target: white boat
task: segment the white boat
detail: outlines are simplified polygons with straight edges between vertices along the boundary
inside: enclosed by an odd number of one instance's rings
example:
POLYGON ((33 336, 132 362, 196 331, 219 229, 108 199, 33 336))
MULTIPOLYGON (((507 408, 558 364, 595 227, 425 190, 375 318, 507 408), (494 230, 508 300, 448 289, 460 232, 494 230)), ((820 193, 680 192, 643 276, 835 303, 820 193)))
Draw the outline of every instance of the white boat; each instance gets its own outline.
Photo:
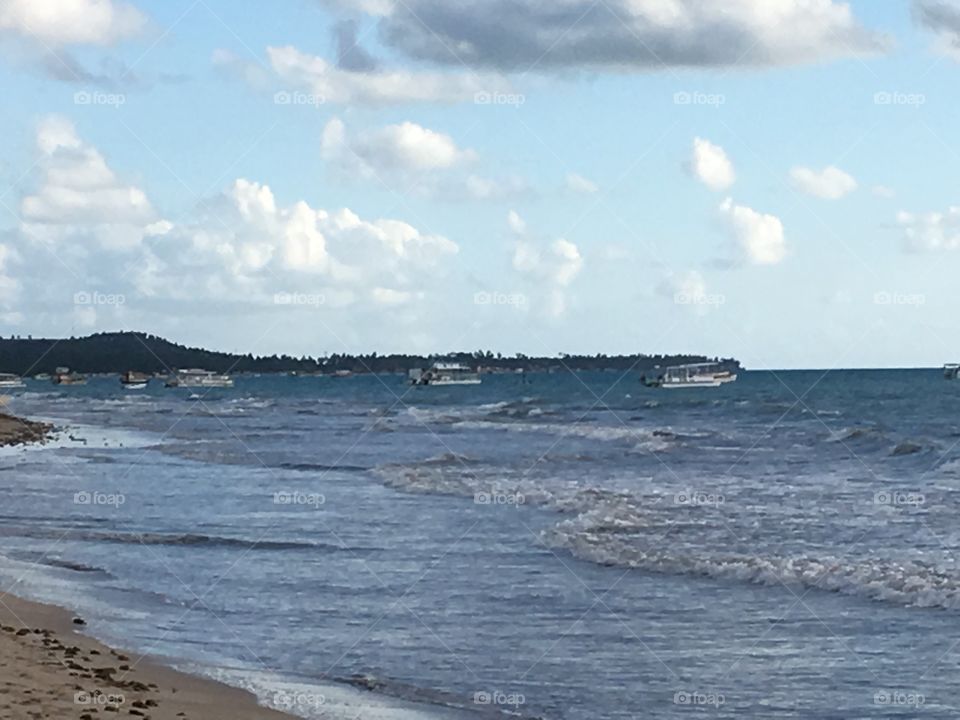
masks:
POLYGON ((146 374, 133 371, 128 371, 121 376, 120 381, 125 390, 139 390, 146 389, 150 380, 150 376, 146 374))
POLYGON ((437 362, 428 371, 416 370, 411 370, 409 376, 411 384, 416 385, 446 386, 459 385, 481 385, 481 376, 478 372, 467 366, 457 363, 437 362))
POLYGON ((662 374, 652 380, 641 376, 641 382, 650 387, 672 389, 702 387, 709 387, 714 388, 737 380, 738 375, 722 363, 697 363, 667 367, 662 374))
POLYGON ((187 369, 178 371, 166 381, 166 387, 203 388, 230 388, 234 386, 234 381, 230 376, 200 369, 187 369))
POLYGON ((21 377, 17 375, 8 373, 0 373, 0 389, 17 389, 25 387, 25 384, 21 377))
POLYGON ((72 371, 66 367, 58 367, 52 378, 53 384, 60 385, 85 385, 87 382, 87 378, 81 374, 72 371))
POLYGON ((943 370, 945 378, 949 380, 956 380, 960 375, 960 364, 951 363, 945 365, 943 370))

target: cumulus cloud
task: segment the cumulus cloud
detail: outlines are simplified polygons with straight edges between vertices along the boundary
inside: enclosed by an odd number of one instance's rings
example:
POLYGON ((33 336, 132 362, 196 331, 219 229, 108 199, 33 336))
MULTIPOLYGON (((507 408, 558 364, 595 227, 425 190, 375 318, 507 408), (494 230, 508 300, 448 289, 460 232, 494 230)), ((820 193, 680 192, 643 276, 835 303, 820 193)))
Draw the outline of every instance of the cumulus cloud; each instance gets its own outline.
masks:
POLYGON ((857 181, 851 176, 837 167, 829 166, 819 171, 804 167, 795 167, 789 173, 794 186, 804 193, 823 199, 832 200, 840 199, 857 189, 858 185, 857 181))
POLYGON ((42 179, 38 187, 21 200, 21 220, 35 230, 42 226, 66 227, 80 225, 99 228, 100 238, 118 239, 126 236, 126 242, 136 242, 140 238, 136 229, 154 220, 156 214, 144 191, 138 187, 121 181, 98 150, 80 139, 72 123, 58 115, 41 121, 36 138, 40 157, 37 164, 42 168, 42 179), (107 230, 103 226, 113 226, 114 232, 107 230), (124 225, 133 232, 123 232, 124 225))
POLYGON ((434 131, 411 122, 406 122, 359 133, 353 137, 348 137, 345 125, 338 117, 330 120, 324 130, 322 140, 322 152, 325 159, 357 166, 363 174, 398 171, 405 172, 417 172, 448 169, 475 160, 477 156, 474 151, 461 149, 449 135, 434 131))
POLYGON ((597 184, 578 174, 572 172, 567 174, 566 179, 566 188, 570 191, 579 194, 596 194, 599 190, 597 184))
POLYGON ((8 31, 49 46, 76 45, 108 45, 140 33, 146 22, 145 17, 132 5, 111 0, 4 0, 0 5, 0 31, 8 31))
POLYGON ((937 34, 936 50, 960 62, 960 3, 946 0, 914 0, 914 14, 922 25, 937 34))
POLYGON ((960 249, 960 207, 952 206, 945 212, 935 212, 918 215, 906 212, 900 212, 896 218, 903 232, 905 248, 911 252, 927 252, 960 249))
POLYGON ((720 205, 721 212, 728 223, 729 228, 743 255, 750 263, 758 265, 775 265, 781 262, 786 254, 786 242, 782 222, 778 217, 768 214, 762 214, 748 207, 737 205, 729 198, 720 205))
POLYGON ((580 273, 583 267, 583 258, 577 245, 567 239, 559 238, 547 243, 539 242, 527 236, 527 224, 514 210, 508 214, 508 224, 516 237, 512 263, 514 270, 534 284, 537 292, 543 296, 547 315, 554 317, 560 317, 565 313, 568 302, 567 289, 580 273))
POLYGON ((473 102, 479 93, 509 92, 509 84, 499 76, 467 73, 377 69, 361 71, 339 67, 320 57, 304 53, 291 46, 267 48, 267 53, 271 69, 281 81, 322 98, 329 103, 349 105, 383 105, 425 102, 452 103, 473 102))
POLYGON ((719 191, 727 189, 733 185, 736 179, 736 175, 732 163, 723 148, 697 136, 694 141, 692 157, 689 163, 689 169, 693 176, 712 190, 719 191))
POLYGON ((407 0, 397 3, 381 22, 384 41, 414 58, 452 65, 513 71, 530 69, 601 68, 617 70, 644 70, 665 67, 746 66, 777 66, 821 61, 884 51, 890 45, 887 38, 864 28, 854 16, 849 4, 832 0, 731 0, 721 3, 685 0, 559 0, 547 4, 539 0, 488 0, 484 2, 450 2, 446 0, 407 0))
POLYGON ((62 317, 77 310, 74 322, 99 326, 108 316, 117 323, 130 308, 156 308, 158 315, 234 312, 238 306, 255 307, 266 314, 275 311, 277 294, 304 293, 331 308, 349 306, 361 313, 403 306, 410 323, 423 316, 425 303, 449 275, 450 261, 460 250, 456 243, 440 234, 423 232, 407 222, 391 218, 364 218, 347 208, 328 210, 304 202, 280 203, 268 185, 241 177, 224 191, 202 201, 193 213, 177 222, 161 219, 141 189, 121 182, 100 151, 80 138, 72 125, 61 118, 48 118, 38 126, 37 141, 40 168, 36 188, 25 192, 20 203, 20 225, 0 240, 0 316, 11 317, 23 312, 28 299, 30 313, 62 317), (125 296, 125 306, 73 308, 73 293, 94 290, 125 296))
POLYGON ((475 151, 462 148, 448 135, 408 122, 377 128, 352 132, 340 118, 332 118, 323 129, 321 141, 321 156, 346 178, 378 182, 395 191, 435 199, 454 201, 501 201, 527 194, 529 189, 525 180, 516 176, 492 178, 469 171, 479 159, 475 151))

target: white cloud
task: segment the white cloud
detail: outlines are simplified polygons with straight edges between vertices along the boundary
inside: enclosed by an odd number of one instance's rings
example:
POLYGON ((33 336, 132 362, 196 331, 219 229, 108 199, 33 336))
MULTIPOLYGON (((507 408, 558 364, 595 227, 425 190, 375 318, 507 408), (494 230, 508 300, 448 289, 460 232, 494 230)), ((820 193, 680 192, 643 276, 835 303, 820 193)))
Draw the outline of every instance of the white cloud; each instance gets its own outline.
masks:
POLYGON ((48 46, 79 44, 108 45, 137 34, 143 29, 147 19, 133 6, 126 3, 109 0, 4 0, 0 5, 0 30, 12 31, 29 39, 34 39, 48 46))
POLYGON ((719 208, 728 221, 730 230, 745 257, 750 263, 758 265, 776 265, 784 259, 786 252, 786 243, 782 221, 774 215, 760 213, 748 207, 736 205, 729 197, 719 208))
POLYGON ((355 169, 365 176, 377 175, 388 172, 418 172, 449 169, 455 166, 475 160, 476 152, 461 149, 451 137, 410 122, 359 133, 353 137, 349 137, 344 123, 338 118, 333 118, 325 127, 322 138, 322 152, 324 159, 355 169))
POLYGON ((389 14, 393 10, 394 4, 394 0, 321 0, 322 4, 340 11, 359 12, 375 16, 381 16, 389 14))
POLYGON ((896 196, 895 190, 889 187, 881 185, 876 185, 871 190, 872 194, 879 198, 891 199, 896 196))
POLYGON ((822 199, 835 200, 842 198, 857 189, 858 184, 854 178, 845 172, 834 166, 829 166, 819 171, 804 167, 795 167, 790 172, 790 176, 793 183, 798 189, 805 193, 822 199))
POLYGON ((324 99, 328 103, 351 105, 382 105, 424 102, 452 103, 473 102, 479 93, 509 92, 509 85, 503 78, 493 75, 480 76, 473 73, 446 73, 400 70, 353 71, 340 68, 319 57, 304 53, 291 46, 267 48, 271 68, 282 81, 324 99))
POLYGON ((920 23, 937 34, 937 40, 934 48, 937 52, 960 62, 960 4, 946 0, 914 0, 914 12, 920 23))
MULTIPOLYGON (((155 219, 155 212, 143 190, 136 186, 123 183, 116 175, 98 150, 82 141, 69 121, 54 115, 42 121, 37 132, 37 143, 40 153, 39 165, 42 169, 42 180, 39 187, 21 200, 21 219, 26 224, 36 226, 124 226, 139 227, 155 219)), ((121 245, 138 241, 140 234, 135 231, 127 234, 121 245)), ((120 238, 115 227, 112 233, 101 233, 101 237, 120 238)))
POLYGON ((935 212, 919 215, 906 212, 900 212, 897 217, 898 224, 903 228, 905 247, 910 252, 922 252, 960 249, 960 207, 952 206, 945 212, 935 212))
POLYGON ((599 191, 599 187, 593 182, 576 173, 571 172, 566 175, 566 186, 569 191, 580 194, 594 194, 599 191))
POLYGON ((409 122, 352 133, 340 118, 333 118, 324 127, 321 142, 321 156, 349 179, 357 178, 382 184, 394 191, 434 199, 453 201, 478 201, 495 202, 527 194, 529 189, 525 180, 516 176, 493 178, 466 171, 480 159, 474 150, 460 148, 452 137, 409 122))
POLYGON ((380 22, 385 41, 413 58, 451 65, 517 71, 577 68, 624 70, 645 70, 669 67, 748 67, 787 65, 858 56, 886 50, 890 44, 888 38, 862 28, 848 3, 831 0, 728 0, 722 3, 699 0, 567 0, 545 3, 540 0, 487 0, 483 2, 451 2, 447 0, 405 0, 380 22), (509 26, 504 25, 503 18, 510 18, 509 26))
POLYGON ((727 189, 733 185, 736 179, 736 175, 733 166, 724 149, 704 139, 698 137, 694 139, 693 152, 689 168, 694 177, 712 190, 719 191, 727 189))
POLYGON ((508 214, 508 223, 517 238, 512 261, 513 268, 521 275, 532 281, 543 296, 548 315, 558 317, 564 314, 567 306, 567 289, 580 273, 583 267, 583 258, 577 245, 567 239, 559 238, 545 244, 526 237, 527 229, 526 223, 514 210, 508 214))
POLYGON ((518 235, 522 235, 526 233, 527 225, 524 219, 515 211, 511 210, 508 214, 508 224, 512 232, 518 235))

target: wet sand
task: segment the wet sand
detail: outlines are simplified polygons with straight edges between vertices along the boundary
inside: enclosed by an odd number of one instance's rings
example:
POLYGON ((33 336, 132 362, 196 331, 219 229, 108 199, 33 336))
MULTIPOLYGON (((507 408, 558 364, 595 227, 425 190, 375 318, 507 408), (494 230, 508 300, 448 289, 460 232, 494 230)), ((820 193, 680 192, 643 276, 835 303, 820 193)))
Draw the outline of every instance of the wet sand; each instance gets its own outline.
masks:
MULTIPOLYGON (((64 609, 29 601, 0 592, 0 720, 43 720, 52 719, 101 720, 105 718, 148 718, 155 720, 291 720, 291 716, 261 707, 252 694, 212 681, 185 674, 147 660, 136 654, 110 648, 82 634, 83 621, 64 609)), ((53 426, 0 413, 0 446, 45 442, 53 432, 53 426)))
POLYGON ((60 608, 31 602, 4 594, 0 599, 0 717, 4 720, 38 720, 55 719, 101 720, 105 718, 149 718, 156 720, 290 720, 290 716, 261 707, 252 694, 222 684, 185 674, 143 659, 139 655, 115 650, 81 634, 83 625, 75 622, 75 616, 60 608))

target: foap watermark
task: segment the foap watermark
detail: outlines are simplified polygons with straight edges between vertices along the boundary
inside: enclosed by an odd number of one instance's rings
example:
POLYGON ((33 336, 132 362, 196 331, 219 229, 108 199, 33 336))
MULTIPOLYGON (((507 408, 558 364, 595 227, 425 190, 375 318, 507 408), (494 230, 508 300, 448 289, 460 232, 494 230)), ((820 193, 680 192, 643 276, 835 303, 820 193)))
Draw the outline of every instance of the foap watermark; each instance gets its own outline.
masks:
POLYGON ((726 95, 715 93, 708 93, 700 91, 679 91, 674 93, 673 98, 673 104, 683 106, 704 106, 718 108, 726 104, 726 95))
POLYGON ((678 305, 712 307, 718 307, 726 303, 726 297, 721 294, 679 292, 674 294, 674 302, 678 305))
POLYGON ((694 507, 709 506, 717 507, 725 504, 725 497, 721 494, 704 492, 702 491, 688 490, 674 494, 674 504, 682 506, 696 506, 694 507))
POLYGON ((281 306, 291 306, 312 307, 317 308, 325 304, 326 300, 324 294, 308 293, 290 293, 282 292, 274 295, 274 304, 281 306))
POLYGON ((125 495, 121 493, 107 493, 96 491, 81 491, 74 494, 73 500, 74 504, 79 505, 119 507, 125 504, 126 500, 125 495))
POLYGON ((909 507, 916 508, 922 506, 926 503, 926 498, 923 493, 910 491, 898 490, 886 490, 875 493, 873 499, 873 504, 878 505, 900 507, 909 507))
POLYGON ((725 704, 725 696, 721 693, 692 690, 691 691, 681 690, 674 693, 673 701, 675 705, 706 707, 711 707, 718 708, 725 704))
POLYGON ((97 291, 81 291, 74 294, 73 299, 74 304, 80 306, 121 306, 126 304, 126 297, 122 294, 104 293, 97 291))
POLYGON ((897 306, 920 307, 926 304, 926 295, 918 293, 907 293, 895 291, 880 291, 874 294, 873 300, 874 304, 884 306, 897 306))
POLYGON ((512 493, 492 490, 488 492, 477 492, 474 496, 474 503, 480 505, 517 506, 525 504, 526 500, 525 496, 520 493, 512 493))
POLYGON ((528 299, 525 295, 517 293, 509 293, 497 291, 482 291, 474 294, 474 304, 479 305, 508 306, 519 307, 526 306, 528 299))
POLYGON ((474 101, 475 105, 496 106, 509 106, 518 108, 525 104, 526 99, 524 94, 497 92, 489 92, 483 91, 475 94, 474 101))
POLYGON ((319 508, 325 504, 326 500, 324 495, 319 493, 306 493, 299 491, 280 491, 274 493, 273 498, 274 504, 279 505, 305 507, 319 508))
POLYGON ((524 694, 518 693, 509 693, 497 690, 491 691, 478 691, 474 693, 474 704, 481 705, 518 708, 526 702, 524 694))
POLYGON ((874 705, 883 706, 916 707, 923 706, 926 700, 925 696, 921 693, 911 691, 892 689, 883 689, 874 693, 873 699, 874 705))
POLYGON ((921 93, 910 93, 898 91, 881 91, 874 94, 874 104, 882 106, 896 106, 919 107, 925 105, 927 100, 925 95, 921 93))
POLYGON ((273 697, 273 705, 280 709, 289 711, 300 709, 318 709, 326 703, 326 699, 324 695, 316 693, 302 692, 295 692, 280 690, 275 693, 273 697))
POLYGON ((273 98, 274 104, 284 106, 299 106, 312 107, 317 109, 326 104, 326 99, 324 95, 318 94, 305 93, 300 91, 280 91, 275 93, 273 98))
POLYGON ((74 704, 82 706, 106 706, 110 705, 117 706, 124 704, 125 698, 124 694, 114 693, 105 693, 98 689, 91 692, 80 690, 74 693, 74 704))
POLYGON ((126 95, 117 93, 108 93, 100 91, 79 91, 73 94, 73 101, 75 105, 94 106, 104 106, 108 107, 119 108, 126 104, 126 95))

